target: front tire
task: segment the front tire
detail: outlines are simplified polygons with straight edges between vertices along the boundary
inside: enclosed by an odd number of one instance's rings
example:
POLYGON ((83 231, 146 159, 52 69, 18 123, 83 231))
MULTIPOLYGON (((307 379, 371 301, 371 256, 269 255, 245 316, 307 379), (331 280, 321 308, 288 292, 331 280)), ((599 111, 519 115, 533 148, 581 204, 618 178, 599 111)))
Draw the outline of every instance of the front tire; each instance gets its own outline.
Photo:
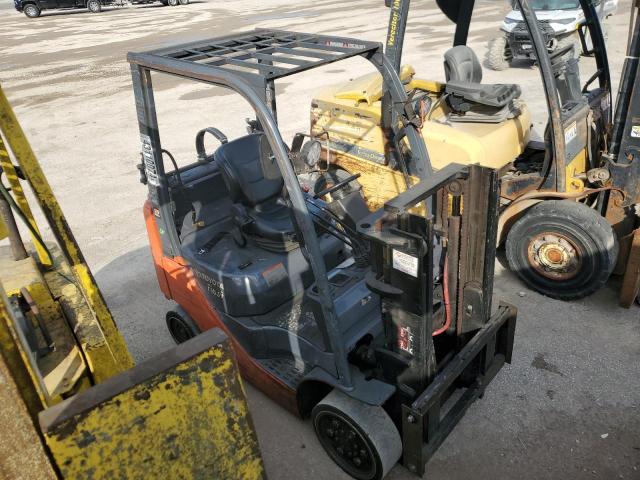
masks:
POLYGON ((189 0, 179 0, 179 4, 182 6, 188 5, 189 4, 189 0))
POLYGON ((171 6, 177 6, 179 4, 178 0, 168 0, 168 5, 171 6))
POLYGON ((487 64, 492 70, 501 71, 505 70, 509 68, 513 57, 508 42, 506 35, 501 36, 490 40, 487 55, 487 64))
POLYGON ((358 480, 382 480, 400 458, 402 451, 402 440, 393 422, 382 407, 368 405, 352 398, 337 390, 334 390, 315 406, 312 412, 312 422, 317 436, 322 446, 335 463, 347 473, 358 480))
POLYGON ((509 232, 506 242, 506 254, 509 265, 529 287, 549 297, 564 300, 580 299, 587 296, 599 289, 606 283, 616 264, 618 252, 618 244, 616 236, 610 224, 595 211, 583 204, 570 201, 547 200, 535 205, 516 222, 509 232))
POLYGON ((36 18, 40 16, 41 12, 40 8, 33 4, 28 4, 24 7, 23 11, 25 15, 29 18, 36 18))
POLYGON ((102 4, 101 4, 100 0, 88 0, 87 3, 87 9, 92 13, 97 13, 101 12, 102 8, 102 4))

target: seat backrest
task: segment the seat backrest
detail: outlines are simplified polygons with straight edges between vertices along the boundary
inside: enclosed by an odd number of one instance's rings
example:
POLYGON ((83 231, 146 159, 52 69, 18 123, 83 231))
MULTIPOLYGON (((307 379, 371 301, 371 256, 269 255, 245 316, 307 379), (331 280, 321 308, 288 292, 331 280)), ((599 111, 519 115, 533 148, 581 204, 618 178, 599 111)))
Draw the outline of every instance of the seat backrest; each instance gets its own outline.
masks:
POLYGON ((482 67, 478 58, 474 51, 469 46, 461 45, 452 48, 447 51, 444 56, 444 65, 446 78, 447 82, 452 81, 480 84, 483 76, 482 67))
POLYGON ((220 168, 231 199, 235 203, 242 203, 251 207, 264 202, 281 194, 284 182, 265 135, 261 133, 253 133, 231 141, 220 146, 214 153, 214 158, 220 168))

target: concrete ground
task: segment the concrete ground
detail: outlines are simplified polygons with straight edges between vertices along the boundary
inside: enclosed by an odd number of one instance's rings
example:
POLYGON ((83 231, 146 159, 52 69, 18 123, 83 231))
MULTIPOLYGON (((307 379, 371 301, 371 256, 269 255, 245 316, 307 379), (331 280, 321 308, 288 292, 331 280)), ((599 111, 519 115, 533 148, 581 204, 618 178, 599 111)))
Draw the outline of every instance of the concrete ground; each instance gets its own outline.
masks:
MULTIPOLYGON (((147 359, 172 345, 164 324, 164 313, 171 304, 160 295, 153 272, 141 210, 147 189, 138 183, 139 139, 126 53, 259 27, 339 34, 383 41, 388 16, 381 0, 340 2, 333 0, 194 1, 187 7, 146 6, 108 9, 98 16, 82 11, 47 13, 35 21, 16 13, 8 0, 0 3, 0 81, 24 126, 136 360, 147 359)), ((615 281, 587 300, 562 303, 526 290, 519 280, 497 263, 495 296, 519 306, 519 316, 513 364, 502 370, 481 401, 474 404, 428 465, 428 479, 494 478, 499 479, 585 479, 640 478, 640 310, 617 308, 615 281)), ((159 78, 156 84, 163 145, 185 163, 193 160, 193 139, 198 128, 215 125, 232 136, 242 133, 248 112, 238 97, 216 89, 159 78)), ((246 387, 269 478, 278 479, 347 479, 322 451, 309 423, 293 417, 252 387, 246 387)), ((285 139, 308 128, 310 99, 318 87, 371 71, 362 60, 354 60, 285 80, 279 84, 279 117, 285 139)), ((405 59, 424 76, 443 79, 442 56, 449 44, 453 27, 439 15, 434 2, 414 2, 405 47, 405 59)), ((524 64, 505 72, 486 72, 486 82, 520 82, 540 132, 547 118, 537 69, 524 64)), ((479 0, 471 42, 482 57, 488 39, 495 34, 507 2, 479 0)), ((613 78, 616 86, 624 56, 630 0, 621 0, 620 13, 607 21, 613 78)), ((584 79, 594 70, 592 60, 581 60, 584 79)), ((407 471, 398 465, 389 478, 411 478, 407 471)))

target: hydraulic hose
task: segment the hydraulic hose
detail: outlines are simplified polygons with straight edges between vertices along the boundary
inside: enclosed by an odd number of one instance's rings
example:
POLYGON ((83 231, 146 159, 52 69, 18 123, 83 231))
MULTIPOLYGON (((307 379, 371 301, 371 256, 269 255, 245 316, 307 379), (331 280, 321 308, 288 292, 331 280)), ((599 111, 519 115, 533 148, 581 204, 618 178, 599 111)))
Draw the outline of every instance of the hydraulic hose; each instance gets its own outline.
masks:
POLYGON ((450 298, 448 286, 448 254, 445 258, 443 276, 443 294, 445 309, 445 321, 443 325, 432 333, 433 337, 437 336, 447 331, 451 324, 451 315, 450 298))

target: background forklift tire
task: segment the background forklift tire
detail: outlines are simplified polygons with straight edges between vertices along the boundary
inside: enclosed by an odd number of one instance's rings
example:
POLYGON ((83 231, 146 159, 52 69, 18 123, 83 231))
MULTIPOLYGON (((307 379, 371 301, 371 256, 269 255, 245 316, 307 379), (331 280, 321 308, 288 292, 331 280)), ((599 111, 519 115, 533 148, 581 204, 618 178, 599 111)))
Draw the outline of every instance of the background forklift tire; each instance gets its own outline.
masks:
POLYGON ((23 11, 25 15, 29 18, 36 18, 40 16, 41 12, 41 11, 36 5, 32 4, 28 4, 24 6, 23 11))
POLYGON ((509 265, 529 287, 549 297, 564 300, 578 299, 589 295, 604 285, 615 267, 618 253, 618 244, 616 236, 608 222, 595 211, 583 204, 570 201, 546 200, 534 206, 514 224, 508 234, 506 242, 506 254, 509 265))
POLYGON ((167 328, 176 344, 180 344, 196 336, 201 332, 195 323, 187 313, 180 307, 176 307, 175 309, 167 312, 166 317, 167 328))
POLYGON ((322 446, 335 463, 350 475, 359 480, 378 480, 383 479, 402 456, 402 440, 393 422, 382 407, 368 405, 352 398, 338 390, 334 390, 314 407, 311 418, 317 436, 322 446))
POLYGON ((102 8, 102 6, 100 0, 88 0, 87 3, 87 9, 92 13, 97 13, 101 12, 102 8))
POLYGON ((511 52, 509 48, 506 35, 501 36, 490 40, 487 55, 487 64, 492 70, 501 71, 508 69, 510 66, 512 58, 511 52))

